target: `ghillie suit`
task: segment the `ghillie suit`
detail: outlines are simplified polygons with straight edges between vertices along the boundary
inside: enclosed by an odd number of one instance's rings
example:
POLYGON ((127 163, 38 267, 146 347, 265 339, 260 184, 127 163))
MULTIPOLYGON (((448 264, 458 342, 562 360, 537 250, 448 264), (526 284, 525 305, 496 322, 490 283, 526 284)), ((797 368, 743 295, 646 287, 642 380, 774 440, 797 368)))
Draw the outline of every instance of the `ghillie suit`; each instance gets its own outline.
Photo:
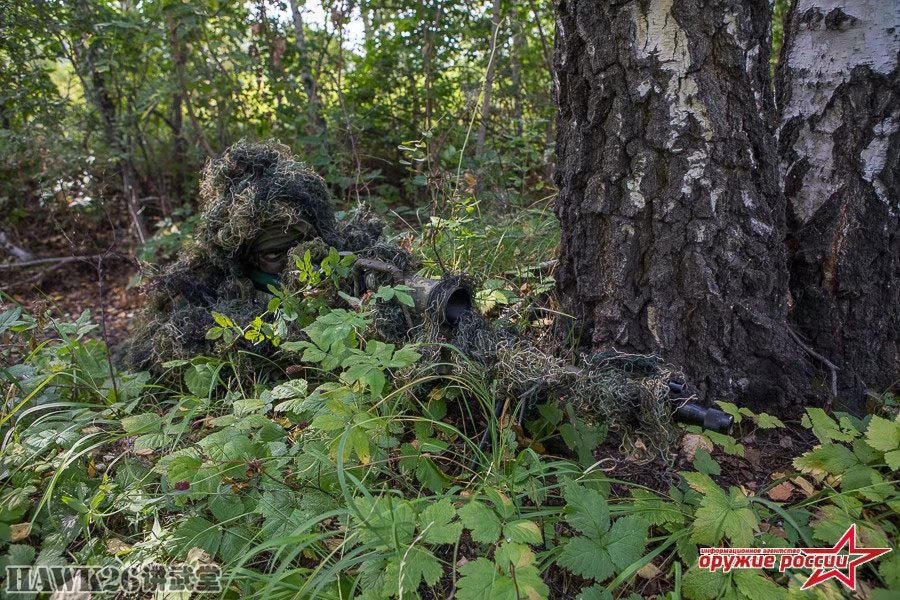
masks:
MULTIPOLYGON (((134 368, 157 368, 166 361, 214 352, 216 342, 206 340, 207 331, 216 324, 211 312, 221 313, 242 326, 265 312, 271 296, 264 291, 269 284, 283 285, 289 291, 298 291, 294 264, 308 252, 312 263, 320 265, 331 247, 357 255, 346 293, 359 297, 382 286, 404 283, 411 291, 415 306, 409 307, 395 299, 374 306, 374 336, 393 343, 418 342, 424 346, 423 360, 401 377, 411 381, 424 374, 444 374, 447 368, 476 379, 500 402, 511 401, 527 408, 541 401, 556 400, 572 405, 583 420, 604 424, 621 439, 624 451, 645 460, 660 457, 669 464, 677 435, 671 418, 678 405, 670 400, 670 381, 678 375, 653 357, 624 355, 613 352, 582 357, 578 367, 544 351, 514 330, 492 327, 473 309, 474 289, 467 276, 450 274, 437 281, 415 275, 418 265, 408 251, 379 240, 383 224, 365 209, 358 209, 343 226, 336 220, 328 191, 321 178, 293 157, 287 147, 276 143, 254 144, 240 142, 204 168, 201 185, 202 212, 194 243, 185 248, 177 262, 151 282, 149 306, 129 352, 129 361, 134 368), (459 350, 446 353, 447 343, 459 350)), ((246 343, 250 352, 269 353, 275 348, 246 343)))
POLYGON ((398 378, 408 383, 449 372, 475 382, 495 399, 498 407, 508 401, 519 410, 520 425, 525 412, 539 403, 554 401, 562 405, 571 404, 579 418, 592 425, 604 425, 619 441, 624 454, 639 462, 658 460, 670 466, 675 458, 675 446, 680 437, 674 419, 705 425, 711 429, 726 430, 731 426, 731 417, 715 409, 705 409, 693 403, 696 397, 684 383, 684 375, 655 356, 627 354, 613 350, 579 356, 576 365, 543 350, 513 327, 502 328, 488 322, 473 308, 473 283, 465 275, 447 275, 438 280, 410 277, 404 272, 398 276, 413 290, 415 325, 409 328, 409 310, 396 301, 383 304, 375 318, 378 335, 393 342, 413 341, 422 344, 423 358, 398 378))
POLYGON ((232 146, 219 159, 208 161, 201 178, 201 212, 194 242, 183 250, 178 260, 150 283, 149 302, 126 359, 133 368, 155 368, 166 361, 210 352, 213 344, 206 339, 206 332, 215 325, 211 312, 223 313, 242 325, 265 312, 269 297, 259 291, 287 266, 284 262, 289 249, 302 242, 320 241, 322 246, 345 251, 356 251, 373 246, 381 233, 382 223, 362 207, 343 225, 336 220, 330 195, 322 178, 294 157, 287 146, 274 142, 250 143, 242 141, 232 146))

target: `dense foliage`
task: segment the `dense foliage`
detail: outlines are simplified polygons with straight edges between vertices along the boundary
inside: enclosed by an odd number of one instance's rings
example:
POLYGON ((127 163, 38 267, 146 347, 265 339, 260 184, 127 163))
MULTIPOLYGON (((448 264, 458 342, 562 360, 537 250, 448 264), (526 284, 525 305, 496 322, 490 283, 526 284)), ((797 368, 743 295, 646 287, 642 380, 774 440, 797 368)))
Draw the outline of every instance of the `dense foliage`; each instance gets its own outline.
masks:
POLYGON ((0 81, 0 213, 12 219, 73 206, 100 214, 103 205, 120 214, 128 203, 140 238, 160 234, 149 249, 155 250, 195 206, 197 174, 208 157, 217 155, 237 140, 277 138, 293 148, 332 185, 334 192, 348 203, 362 200, 379 207, 391 206, 414 224, 429 217, 407 207, 431 208, 437 190, 465 185, 503 210, 546 196, 541 190, 549 155, 553 109, 549 69, 553 9, 545 2, 495 4, 455 2, 328 2, 297 6, 284 2, 155 1, 138 3, 82 0, 71 2, 1 3, 0 81), (480 119, 486 96, 490 109, 485 120, 480 119))
MULTIPOLYGON (((721 403, 738 421, 734 437, 689 428, 684 448, 693 447, 693 468, 679 474, 660 467, 650 485, 630 483, 609 476, 610 463, 595 453, 607 437, 604 429, 585 424, 568 408, 550 401, 527 412, 524 429, 513 416, 525 407, 508 405, 495 413, 493 390, 462 375, 407 377, 423 354, 416 344, 397 347, 368 338, 375 303, 406 296, 403 288, 385 288, 357 302, 358 310, 330 309, 322 298, 348 270, 338 268, 307 272, 296 292, 273 295, 267 318, 241 324, 219 313, 207 336, 218 343, 216 354, 169 362, 158 376, 116 370, 87 313, 73 323, 11 309, 0 315, 5 357, 16 364, 2 370, 7 392, 4 411, 0 524, 5 564, 106 564, 184 561, 216 564, 224 568, 225 596, 354 598, 438 597, 515 599, 665 594, 688 599, 834 597, 842 590, 835 581, 801 592, 807 573, 746 571, 711 573, 697 568, 698 546, 775 547, 833 544, 854 521, 864 545, 890 548, 898 539, 900 420, 894 415, 855 417, 810 408, 803 421, 818 443, 756 490, 724 477, 719 461, 746 454, 746 444, 762 435, 789 431, 779 419, 721 403), (256 356, 241 340, 280 347, 274 359, 256 356), (304 325, 302 339, 283 337, 285 319, 304 325), (480 446, 477 440, 485 427, 491 444, 480 446)), ((892 554, 860 572, 866 588, 897 589, 900 560, 892 554)), ((484 288, 482 309, 501 303, 520 311, 527 299, 484 288)), ((871 598, 889 598, 888 591, 871 591, 871 598)), ((533 277, 522 288, 541 286, 533 277)))

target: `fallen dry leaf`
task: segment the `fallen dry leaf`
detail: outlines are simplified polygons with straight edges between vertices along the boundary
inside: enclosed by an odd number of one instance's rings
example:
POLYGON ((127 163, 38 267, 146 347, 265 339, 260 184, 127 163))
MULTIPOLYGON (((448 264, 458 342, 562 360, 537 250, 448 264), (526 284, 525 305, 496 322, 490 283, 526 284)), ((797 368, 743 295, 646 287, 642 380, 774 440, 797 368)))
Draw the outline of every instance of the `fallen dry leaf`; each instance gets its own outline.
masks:
POLYGON ((32 527, 31 523, 22 523, 10 525, 10 542, 18 542, 27 538, 30 534, 32 527))
POLYGON ((639 569, 637 573, 640 577, 644 579, 649 580, 653 579, 660 575, 661 571, 656 565, 651 562, 639 569))
POLYGON ((812 496, 815 492, 815 489, 812 484, 808 482, 803 476, 798 476, 791 479, 791 482, 800 488, 804 494, 808 497, 812 496))
POLYGON ((212 563, 212 558, 204 549, 197 547, 192 547, 187 554, 187 561, 189 564, 206 563, 212 563))
POLYGON ((114 537, 107 540, 106 545, 108 552, 114 555, 131 549, 133 547, 120 539, 114 537))
POLYGON ((708 439, 701 435, 688 433, 690 434, 685 434, 682 440, 682 450, 685 456, 688 461, 693 461, 697 450, 702 447, 709 452, 712 452, 713 448, 712 444, 708 439))
POLYGON ((771 488, 766 494, 770 499, 777 501, 786 501, 790 499, 797 487, 787 481, 785 481, 771 488))
POLYGON ((758 449, 750 447, 746 447, 744 455, 744 459, 748 461, 755 469, 759 469, 760 465, 761 455, 758 449))

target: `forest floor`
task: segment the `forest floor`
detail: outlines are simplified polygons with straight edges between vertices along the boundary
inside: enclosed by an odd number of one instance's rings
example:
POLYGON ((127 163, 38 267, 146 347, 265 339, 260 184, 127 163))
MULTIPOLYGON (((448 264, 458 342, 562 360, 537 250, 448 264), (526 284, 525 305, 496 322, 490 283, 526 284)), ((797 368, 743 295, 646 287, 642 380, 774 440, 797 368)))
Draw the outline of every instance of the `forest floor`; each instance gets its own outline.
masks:
POLYGON ((89 226, 75 223, 63 228, 54 223, 47 223, 46 227, 19 228, 16 243, 33 254, 35 260, 52 259, 66 259, 30 267, 13 268, 0 271, 3 292, 22 305, 29 313, 37 315, 50 309, 52 316, 74 321, 84 310, 89 310, 94 321, 101 325, 105 322, 107 343, 114 352, 127 339, 145 298, 139 286, 129 286, 129 282, 139 271, 131 255, 115 252, 117 246, 123 245, 109 228, 89 226), (104 255, 102 278, 100 271, 97 255, 104 255), (68 260, 74 256, 94 257, 78 260, 68 260))

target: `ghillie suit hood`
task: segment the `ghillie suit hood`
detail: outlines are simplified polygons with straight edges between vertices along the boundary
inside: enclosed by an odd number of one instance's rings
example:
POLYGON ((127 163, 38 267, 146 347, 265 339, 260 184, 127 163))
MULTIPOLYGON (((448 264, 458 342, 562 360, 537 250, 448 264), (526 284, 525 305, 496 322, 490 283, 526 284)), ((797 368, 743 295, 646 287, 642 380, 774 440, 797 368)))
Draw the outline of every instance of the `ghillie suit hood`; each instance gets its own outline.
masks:
POLYGON ((215 324, 211 311, 225 314, 242 324, 265 312, 267 299, 258 294, 251 278, 250 255, 259 241, 303 241, 315 239, 343 251, 357 251, 375 245, 384 226, 367 208, 359 207, 343 225, 335 217, 331 196, 322 178, 293 155, 288 147, 277 142, 253 143, 242 141, 228 148, 220 158, 208 161, 200 176, 201 213, 193 242, 183 249, 178 260, 149 283, 149 302, 128 353, 127 361, 134 369, 157 367, 166 361, 207 353, 212 345, 205 339, 206 331, 215 324))

